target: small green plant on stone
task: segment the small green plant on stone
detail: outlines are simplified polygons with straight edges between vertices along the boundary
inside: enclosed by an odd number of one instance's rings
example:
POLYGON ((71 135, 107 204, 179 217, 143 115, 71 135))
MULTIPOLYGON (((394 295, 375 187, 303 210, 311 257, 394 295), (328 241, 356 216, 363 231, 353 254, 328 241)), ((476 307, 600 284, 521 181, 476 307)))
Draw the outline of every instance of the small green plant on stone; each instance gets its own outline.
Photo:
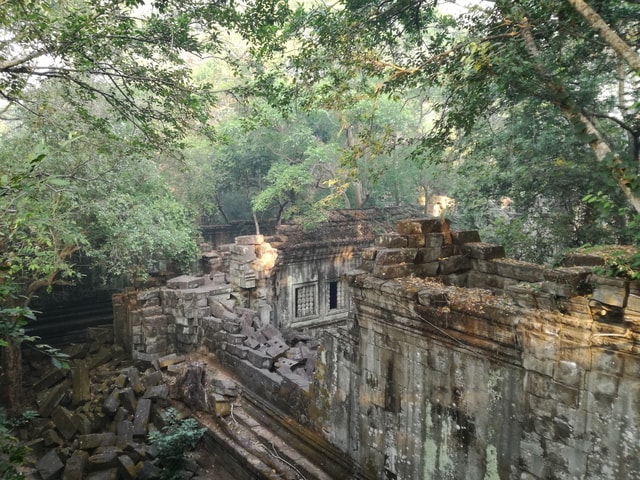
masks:
POLYGON ((161 480, 179 480, 181 472, 184 466, 184 455, 186 451, 194 448, 206 430, 205 428, 200 428, 195 419, 191 418, 181 419, 178 411, 172 407, 167 410, 167 423, 160 431, 156 431, 149 433, 148 438, 149 442, 158 449, 158 458, 163 468, 161 476, 161 480))
POLYGON ((598 275, 609 277, 617 277, 626 278, 634 280, 640 278, 640 253, 635 246, 609 245, 587 245, 574 250, 575 252, 595 255, 602 258, 604 265, 593 267, 593 272, 598 275))
POLYGON ((8 418, 4 409, 0 409, 0 478, 6 480, 18 480, 24 478, 23 474, 19 472, 19 467, 26 462, 30 449, 11 434, 13 428, 22 424, 37 415, 37 413, 29 411, 23 413, 22 416, 11 419, 8 418))

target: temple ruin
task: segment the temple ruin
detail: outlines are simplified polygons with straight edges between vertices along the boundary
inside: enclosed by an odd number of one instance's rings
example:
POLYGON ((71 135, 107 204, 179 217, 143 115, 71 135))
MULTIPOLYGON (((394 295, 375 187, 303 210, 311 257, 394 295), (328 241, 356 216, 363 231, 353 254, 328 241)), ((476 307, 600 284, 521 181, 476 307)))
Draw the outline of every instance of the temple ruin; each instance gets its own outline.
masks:
POLYGON ((534 480, 541 479, 640 479, 640 282, 599 276, 591 268, 598 258, 574 255, 562 266, 550 268, 506 258, 503 247, 482 242, 476 231, 452 231, 447 219, 385 219, 395 232, 355 214, 337 219, 324 237, 289 226, 270 237, 244 235, 204 256, 211 267, 204 275, 176 277, 165 286, 114 295, 115 341, 137 362, 144 362, 168 376, 195 362, 209 369, 208 392, 192 406, 192 412, 209 430, 205 441, 212 454, 227 461, 236 478, 347 479, 389 480, 396 479, 534 480))

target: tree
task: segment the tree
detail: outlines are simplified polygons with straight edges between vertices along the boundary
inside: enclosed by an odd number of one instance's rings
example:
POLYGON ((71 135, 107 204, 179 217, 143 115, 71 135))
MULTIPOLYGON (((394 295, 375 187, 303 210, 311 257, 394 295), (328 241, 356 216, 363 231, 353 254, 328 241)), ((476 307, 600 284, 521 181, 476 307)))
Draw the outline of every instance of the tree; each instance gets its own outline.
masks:
POLYGON ((209 133, 208 115, 216 93, 210 84, 192 81, 191 63, 204 55, 224 55, 222 33, 235 28, 244 39, 259 39, 279 24, 289 9, 285 1, 250 0, 237 9, 233 3, 192 0, 159 0, 151 3, 140 0, 65 0, 53 3, 39 0, 6 0, 0 10, 0 120, 12 123, 11 129, 3 130, 4 149, 0 179, 0 295, 3 367, 3 391, 11 409, 16 406, 19 377, 19 344, 25 334, 19 326, 27 311, 14 313, 15 304, 26 303, 38 289, 75 281, 79 274, 76 263, 80 255, 90 256, 106 275, 144 271, 155 253, 182 258, 193 253, 192 225, 183 207, 177 204, 154 160, 159 151, 174 153, 187 132, 197 127, 209 133), (54 88, 56 103, 39 94, 44 89, 54 88), (56 115, 73 120, 63 125, 51 123, 56 115), (27 130, 27 141, 16 141, 27 130), (61 114, 60 106, 71 110, 61 114))
MULTIPOLYGON (((73 285, 87 270, 79 270, 78 263, 89 263, 95 277, 106 283, 121 276, 131 279, 149 272, 157 260, 174 261, 183 266, 191 264, 195 256, 197 234, 192 217, 176 200, 154 161, 154 153, 148 152, 137 130, 104 115, 115 124, 109 130, 99 131, 84 123, 82 114, 57 99, 59 92, 54 84, 32 96, 32 104, 48 113, 32 122, 30 116, 3 132, 0 150, 0 297, 0 323, 3 359, 2 374, 7 407, 14 408, 17 403, 20 378, 19 345, 26 338, 24 334, 25 319, 34 317, 27 307, 33 296, 56 285, 73 285)), ((96 102, 98 111, 102 102, 96 102)))
POLYGON ((299 54, 290 62, 295 68, 298 87, 331 81, 333 91, 339 96, 362 72, 378 80, 371 92, 377 96, 387 93, 401 94, 409 89, 436 90, 441 92, 434 102, 436 116, 431 129, 422 138, 423 149, 440 149, 451 145, 460 134, 470 131, 478 120, 526 99, 542 105, 551 104, 584 145, 589 145, 598 161, 607 167, 619 188, 636 211, 640 211, 637 174, 639 126, 636 81, 637 22, 640 7, 634 2, 606 1, 590 2, 593 7, 587 11, 585 2, 496 1, 483 3, 456 17, 438 13, 435 1, 388 2, 383 0, 342 1, 329 7, 320 6, 312 11, 299 11, 293 22, 299 32, 299 54), (604 23, 592 15, 595 10, 604 23))
POLYGON ((563 120, 556 117, 550 104, 546 109, 535 109, 527 102, 522 102, 503 114, 494 116, 476 127, 465 139, 464 146, 455 156, 456 162, 447 166, 456 179, 450 185, 449 194, 455 198, 457 207, 453 218, 460 228, 480 230, 484 240, 505 245, 510 257, 541 263, 550 261, 566 250, 588 243, 613 242, 627 240, 622 236, 629 212, 621 216, 614 212, 601 220, 592 206, 583 200, 585 196, 600 191, 618 195, 616 201, 625 204, 622 194, 614 188, 606 168, 595 160, 588 149, 563 125, 563 120))
POLYGON ((149 3, 142 0, 65 0, 53 3, 39 0, 8 0, 3 3, 0 15, 0 32, 3 38, 0 48, 0 97, 38 115, 29 98, 33 86, 56 79, 66 89, 65 100, 85 115, 87 121, 99 128, 105 128, 104 120, 85 107, 94 99, 101 97, 118 116, 133 125, 158 146, 177 141, 194 125, 206 122, 215 93, 211 84, 194 82, 191 77, 191 60, 205 55, 224 54, 222 35, 233 28, 246 38, 259 38, 276 25, 288 10, 286 2, 257 0, 248 2, 240 11, 232 4, 199 0, 160 0, 149 3))

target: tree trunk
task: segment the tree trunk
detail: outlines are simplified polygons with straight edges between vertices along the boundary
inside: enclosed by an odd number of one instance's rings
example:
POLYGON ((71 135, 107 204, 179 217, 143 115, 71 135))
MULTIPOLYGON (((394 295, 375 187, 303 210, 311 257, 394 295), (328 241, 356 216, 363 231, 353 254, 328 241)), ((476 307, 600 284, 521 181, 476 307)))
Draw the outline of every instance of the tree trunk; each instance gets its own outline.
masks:
POLYGON ((524 19, 521 32, 522 38, 525 48, 531 57, 537 62, 536 69, 541 80, 545 83, 553 103, 559 108, 561 112, 571 125, 582 131, 588 139, 588 143, 599 162, 610 162, 612 176, 623 193, 636 212, 640 213, 640 199, 630 186, 630 179, 620 158, 613 151, 603 135, 591 119, 574 106, 566 90, 546 69, 541 60, 541 56, 531 32, 531 27, 524 19))
POLYGON ((354 190, 354 194, 355 206, 357 209, 361 209, 364 203, 363 199, 362 184, 358 181, 354 181, 353 184, 354 190))
POLYGON ((609 26, 596 11, 591 8, 584 0, 568 0, 569 2, 579 14, 583 16, 588 23, 601 37, 636 73, 640 73, 640 58, 634 50, 612 30, 609 26))
POLYGON ((256 235, 260 235, 260 228, 256 213, 252 209, 252 215, 255 227, 256 233, 256 235))
POLYGON ((0 403, 11 413, 16 413, 20 408, 20 403, 22 396, 22 358, 20 345, 16 345, 9 339, 5 338, 8 342, 7 347, 0 347, 0 403))

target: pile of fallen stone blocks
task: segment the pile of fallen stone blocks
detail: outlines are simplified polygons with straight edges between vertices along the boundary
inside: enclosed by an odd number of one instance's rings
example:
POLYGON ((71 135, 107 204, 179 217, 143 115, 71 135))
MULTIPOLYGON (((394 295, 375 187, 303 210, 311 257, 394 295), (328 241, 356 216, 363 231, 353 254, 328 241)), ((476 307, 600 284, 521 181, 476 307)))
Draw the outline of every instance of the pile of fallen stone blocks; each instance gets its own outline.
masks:
POLYGON ((256 368, 273 372, 287 379, 303 389, 308 390, 311 377, 315 369, 319 341, 310 336, 296 330, 280 330, 271 325, 262 326, 256 312, 252 310, 236 306, 233 302, 211 301, 212 316, 203 319, 205 346, 211 351, 223 353, 245 361, 256 368))
MULTIPOLYGON (((32 388, 35 394, 38 415, 20 434, 32 450, 32 462, 25 478, 36 480, 79 480, 156 479, 160 478, 161 468, 154 447, 146 442, 149 433, 165 426, 166 408, 176 393, 171 387, 189 364, 184 357, 173 354, 158 358, 151 363, 130 361, 121 347, 108 343, 113 331, 108 329, 97 329, 104 341, 70 346, 63 350, 69 357, 70 369, 48 368, 40 375, 43 369, 42 359, 31 360, 30 369, 35 372, 32 388)), ((212 398, 211 411, 221 415, 229 414, 231 403, 238 394, 234 382, 214 379, 206 386, 212 398)), ((198 465, 188 464, 189 470, 184 472, 184 479, 197 478, 198 465)))

